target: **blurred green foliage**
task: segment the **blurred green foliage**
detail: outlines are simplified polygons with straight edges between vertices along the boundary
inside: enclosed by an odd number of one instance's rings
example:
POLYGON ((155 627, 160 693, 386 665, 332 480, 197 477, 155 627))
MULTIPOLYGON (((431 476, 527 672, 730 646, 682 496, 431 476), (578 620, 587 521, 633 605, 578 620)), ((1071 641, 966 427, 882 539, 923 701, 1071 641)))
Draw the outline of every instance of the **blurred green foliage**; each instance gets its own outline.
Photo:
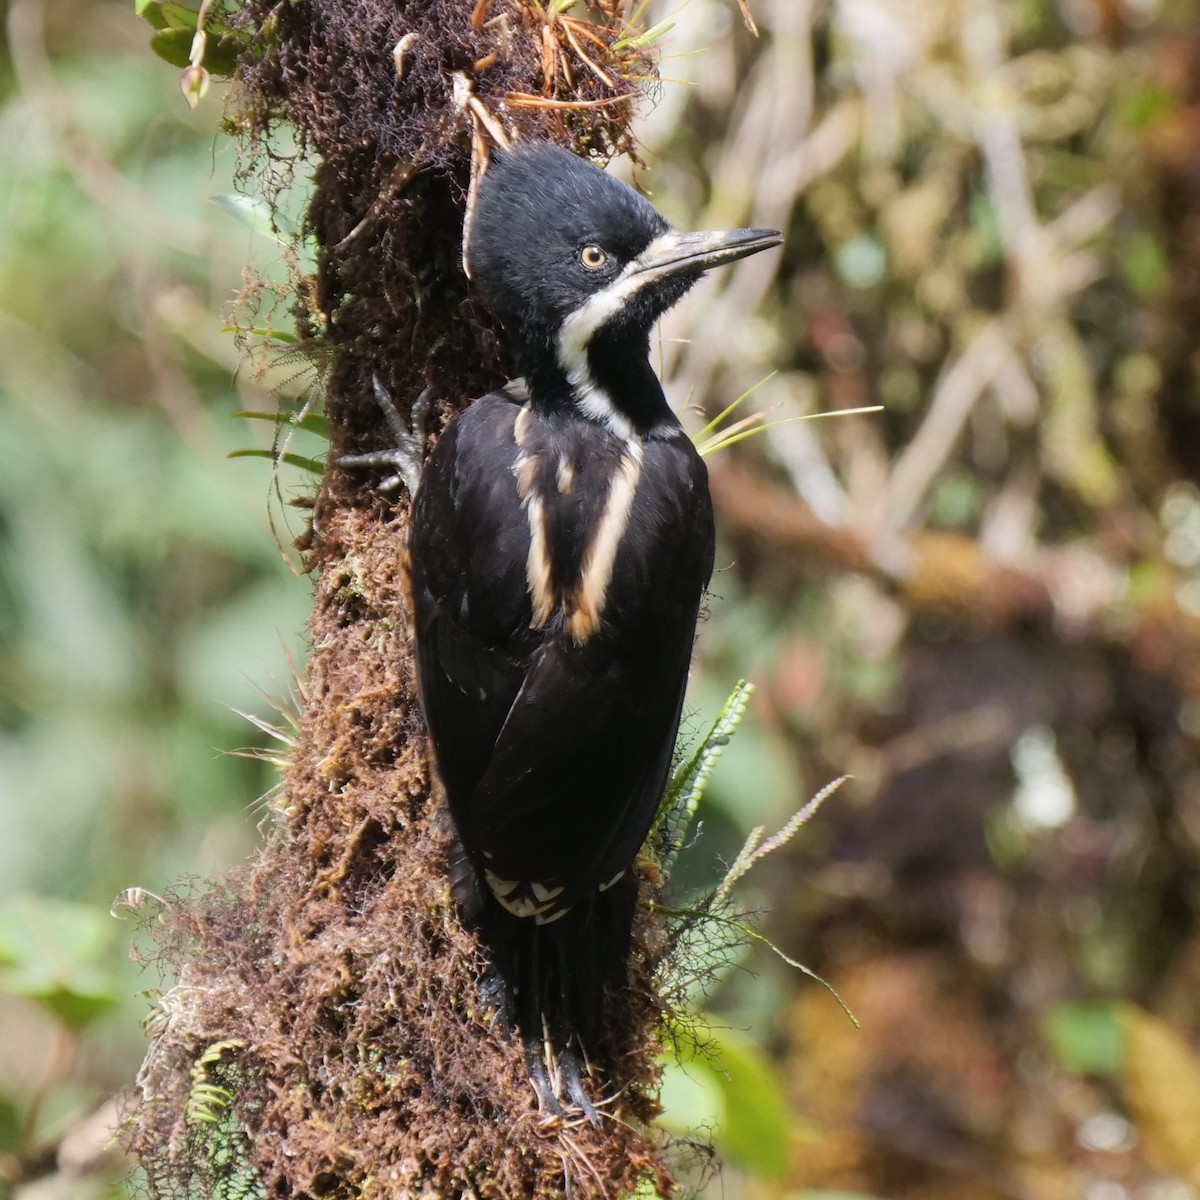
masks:
POLYGON ((69 1028, 82 1030, 121 1001, 120 978, 108 968, 116 930, 101 911, 43 896, 23 895, 0 902, 0 990, 10 995, 28 997, 69 1028))
MULTIPOLYGON (((791 953, 827 972, 864 1022, 857 1032, 832 999, 766 955, 745 953, 718 973, 704 1048, 667 1062, 667 1128, 708 1132, 731 1165, 726 1194, 836 1200, 1195 1198, 1200 1187, 1195 924, 1197 684, 1186 621, 1198 616, 1196 511, 1196 20, 1181 4, 1032 0, 964 5, 758 0, 762 41, 743 37, 726 3, 696 3, 665 42, 664 75, 692 77, 647 118, 657 200, 681 225, 778 224, 790 230, 780 279, 759 281, 753 267, 679 316, 694 346, 663 342, 672 391, 715 410, 779 366, 762 402, 792 412, 881 401, 888 413, 813 434, 793 425, 731 453, 795 502, 868 543, 867 566, 826 546, 785 549, 748 523, 727 527, 690 704, 707 721, 743 674, 759 683, 749 721, 727 749, 698 814, 703 834, 679 866, 682 884, 711 888, 754 824, 781 824, 805 796, 846 768, 859 777, 786 856, 751 877, 748 902, 776 910, 767 927, 791 953), (997 572, 974 621, 913 591, 926 529, 960 537, 1053 591, 1052 616, 989 611, 1012 579, 997 572), (1074 806, 1059 825, 1038 825, 1026 801, 1066 780, 1074 806), (1029 731, 1050 731, 1041 768, 1022 780, 1013 751, 1029 731), (964 404, 961 364, 987 376, 964 404), (987 356, 997 328, 1008 357, 987 356)), ((285 255, 253 198, 230 201, 237 164, 214 92, 192 113, 127 0, 10 0, 0 78, 0 819, 0 1185, 53 1177, 63 1196, 103 1196, 122 1170, 104 1150, 115 1114, 72 1159, 67 1138, 136 1074, 145 991, 160 981, 126 961, 133 926, 109 922, 111 898, 130 883, 161 891, 236 863, 249 851, 271 768, 229 752, 262 739, 233 709, 262 713, 289 693, 310 593, 282 549, 304 518, 270 502, 309 494, 305 472, 225 457, 246 449, 274 459, 274 421, 229 419, 237 411, 274 412, 276 400, 226 331, 247 264, 282 285, 285 255)), ((174 64, 183 68, 193 51, 185 5, 148 3, 174 64)), ((287 447, 299 463, 321 451, 319 421, 287 447)), ((311 376, 285 360, 269 379, 295 393, 311 376)), ((268 291, 251 323, 287 328, 268 291)), ((961 561, 942 558, 935 575, 964 592, 961 561)))
MULTIPOLYGON (((254 843, 258 797, 275 783, 272 768, 230 753, 263 739, 234 709, 270 713, 266 696, 287 701, 292 661, 301 662, 309 585, 292 571, 268 520, 271 480, 261 463, 227 461, 230 450, 271 443, 273 430, 230 418, 238 409, 274 409, 275 402, 221 325, 230 318, 246 264, 282 279, 281 249, 210 204, 210 197, 233 192, 234 147, 217 133, 220 103, 190 114, 171 72, 146 52, 145 27, 125 3, 17 3, 8 6, 0 91, 0 447, 0 821, 0 1186, 52 1168, 57 1142, 133 1079, 142 1049, 143 990, 159 981, 127 961, 134 927, 108 916, 114 896, 131 883, 163 891, 241 860, 254 843)), ((72 1194, 100 1195, 103 1181, 75 1171, 72 1194)), ((105 1161, 110 1132, 94 1131, 91 1159, 105 1161)), ((282 476, 283 496, 304 493, 300 475, 282 476)))
POLYGON ((681 1136, 694 1136, 703 1131, 711 1131, 717 1151, 726 1160, 767 1179, 780 1179, 787 1171, 789 1150, 787 1101, 775 1067, 761 1047, 748 1035, 728 1028, 717 1032, 707 1028, 702 1034, 689 1029, 687 1036, 698 1041, 695 1050, 667 1059, 662 1094, 664 1127, 681 1136))

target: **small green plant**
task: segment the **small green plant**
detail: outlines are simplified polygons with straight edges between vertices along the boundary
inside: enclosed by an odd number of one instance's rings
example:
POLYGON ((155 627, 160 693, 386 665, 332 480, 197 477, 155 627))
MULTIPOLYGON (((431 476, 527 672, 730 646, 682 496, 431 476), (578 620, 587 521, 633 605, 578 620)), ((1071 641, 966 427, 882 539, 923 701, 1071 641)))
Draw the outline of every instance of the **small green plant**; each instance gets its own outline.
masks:
POLYGON ((212 76, 232 77, 240 57, 252 46, 251 29, 235 28, 230 19, 234 10, 225 0, 203 0, 197 8, 171 0, 135 0, 135 11, 152 26, 151 49, 163 60, 182 69, 181 90, 189 106, 195 108, 208 90, 212 76))
POLYGON ((259 1172, 251 1163, 249 1136, 234 1106, 235 1099, 244 1098, 248 1072, 236 1054, 247 1046, 243 1039, 229 1038, 211 1043, 190 1067, 191 1084, 184 1110, 184 1121, 187 1129, 188 1151, 197 1180, 201 1182, 200 1194, 215 1200, 256 1200, 263 1194, 259 1172))
POLYGON ((192 1085, 185 1108, 185 1119, 190 1126, 197 1123, 217 1124, 233 1099, 233 1092, 214 1083, 209 1074, 209 1067, 219 1063, 226 1051, 244 1048, 245 1042, 239 1039, 224 1039, 209 1046, 193 1064, 191 1070, 192 1085))
POLYGON ((709 731, 691 754, 682 758, 672 775, 654 823, 652 835, 658 847, 659 859, 664 875, 668 877, 681 849, 715 765, 743 719, 754 685, 745 680, 739 680, 709 731))
POLYGON ((805 414, 773 421, 767 419, 779 406, 773 406, 734 420, 729 419, 748 398, 778 373, 773 371, 733 400, 725 409, 698 431, 691 435, 699 453, 705 457, 769 429, 794 422, 877 412, 882 411, 882 406, 875 405, 805 414))
MULTIPOLYGON (((668 1021, 664 1031, 668 1049, 663 1059, 663 1125, 673 1133, 692 1138, 698 1130, 710 1130, 717 1151, 764 1178, 781 1178, 787 1169, 789 1114, 783 1085, 769 1056, 746 1035, 721 1026, 718 1017, 704 1011, 688 1013, 685 1001, 683 1019, 668 1021)), ((657 908, 660 914, 676 924, 680 935, 674 967, 685 966, 684 979, 711 980, 715 962, 730 947, 761 943, 791 967, 811 977, 830 991, 854 1024, 858 1023, 832 987, 812 970, 789 956, 755 928, 749 915, 735 910, 731 891, 760 860, 786 845, 843 782, 844 776, 831 782, 809 801, 773 836, 764 840, 765 828, 755 827, 715 888, 690 906, 657 908)), ((691 751, 680 756, 650 834, 665 884, 669 884, 714 768, 744 719, 754 688, 747 680, 739 680, 706 733, 691 751)))

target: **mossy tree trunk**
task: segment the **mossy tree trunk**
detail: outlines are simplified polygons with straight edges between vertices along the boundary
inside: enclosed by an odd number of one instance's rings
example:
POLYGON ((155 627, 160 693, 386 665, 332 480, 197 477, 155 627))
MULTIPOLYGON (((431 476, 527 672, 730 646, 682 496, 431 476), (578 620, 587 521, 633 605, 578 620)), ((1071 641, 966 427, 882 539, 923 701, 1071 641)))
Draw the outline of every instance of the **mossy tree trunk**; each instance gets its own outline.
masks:
MULTIPOLYGON (((449 828, 436 799, 414 682, 405 576, 408 497, 385 499, 361 477, 330 467, 321 483, 303 546, 316 584, 311 643, 296 749, 286 769, 280 811, 255 862, 200 898, 174 907, 172 926, 182 982, 162 1002, 133 1129, 134 1146, 158 1194, 421 1195, 496 1197, 627 1194, 648 1177, 670 1186, 647 1123, 655 1114, 656 1032, 662 1012, 652 984, 663 936, 642 920, 628 990, 611 1002, 612 1057, 623 1064, 607 1119, 596 1128, 540 1112, 517 1044, 489 1024, 479 995, 479 951, 454 911, 444 867, 449 828)), ((619 47, 622 0, 607 0, 595 22, 547 12, 529 0, 246 0, 236 18, 251 36, 238 68, 229 117, 262 166, 272 166, 271 133, 281 122, 292 126, 315 170, 306 226, 319 248, 317 274, 298 288, 300 334, 327 366, 325 404, 331 427, 331 456, 387 446, 390 437, 371 394, 376 372, 403 408, 429 383, 437 390, 435 430, 469 399, 504 379, 504 364, 485 316, 471 304, 461 266, 461 230, 472 165, 496 127, 602 153, 630 147, 627 121, 647 67, 619 47)))

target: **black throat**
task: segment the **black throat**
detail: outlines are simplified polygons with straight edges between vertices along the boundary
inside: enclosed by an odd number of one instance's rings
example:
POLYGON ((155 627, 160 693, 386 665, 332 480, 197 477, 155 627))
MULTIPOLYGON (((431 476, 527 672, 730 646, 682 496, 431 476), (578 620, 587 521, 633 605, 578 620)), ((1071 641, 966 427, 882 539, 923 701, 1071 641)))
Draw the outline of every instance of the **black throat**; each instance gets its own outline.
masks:
POLYGON ((649 361, 649 334, 602 326, 587 345, 585 372, 568 372, 559 361, 553 340, 513 342, 514 365, 525 381, 534 409, 549 419, 581 415, 620 434, 632 434, 640 438, 677 432, 679 422, 670 408, 658 378, 649 361))

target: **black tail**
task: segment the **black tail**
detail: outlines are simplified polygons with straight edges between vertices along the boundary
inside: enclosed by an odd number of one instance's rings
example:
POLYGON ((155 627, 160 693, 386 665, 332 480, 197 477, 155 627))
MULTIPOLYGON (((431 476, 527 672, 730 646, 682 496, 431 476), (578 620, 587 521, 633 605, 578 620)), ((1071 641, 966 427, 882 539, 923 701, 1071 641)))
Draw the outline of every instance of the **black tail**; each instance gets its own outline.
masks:
POLYGON ((553 923, 538 925, 533 919, 513 917, 489 896, 477 919, 480 935, 495 970, 503 982, 511 1005, 511 1021, 527 1039, 541 1040, 547 1033, 556 1051, 572 1047, 589 1059, 602 1058, 606 1039, 602 1036, 605 994, 626 982, 632 922, 637 894, 637 882, 631 873, 604 893, 594 892, 553 923))
POLYGON ((503 1018, 531 1050, 549 1040, 552 1056, 572 1055, 585 1062, 607 1068, 609 1044, 604 1021, 606 994, 626 983, 632 925, 638 892, 637 879, 632 870, 607 890, 591 892, 557 920, 539 926, 533 918, 517 917, 503 908, 480 882, 463 854, 451 866, 454 891, 464 915, 477 930, 503 994, 503 1018))

